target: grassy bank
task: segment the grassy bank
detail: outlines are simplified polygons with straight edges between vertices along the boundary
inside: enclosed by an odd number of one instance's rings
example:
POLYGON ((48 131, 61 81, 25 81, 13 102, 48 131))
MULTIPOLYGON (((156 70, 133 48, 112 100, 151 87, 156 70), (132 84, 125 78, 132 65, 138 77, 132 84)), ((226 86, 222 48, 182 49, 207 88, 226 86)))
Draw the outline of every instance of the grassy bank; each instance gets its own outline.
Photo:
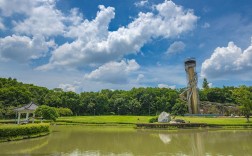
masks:
MULTIPOLYGON (((79 116, 63 117, 59 117, 56 122, 56 124, 91 124, 96 125, 94 124, 114 125, 125 125, 127 124, 134 125, 137 123, 149 123, 150 119, 156 117, 154 116, 121 116, 115 115, 113 116, 79 116)), ((222 117, 191 117, 187 116, 181 117, 183 116, 177 116, 176 119, 182 119, 186 121, 186 122, 195 123, 206 123, 210 126, 248 126, 252 127, 252 121, 251 123, 247 123, 245 118, 241 117, 240 118, 222 117)), ((5 122, 6 121, 1 119, 0 124, 5 122)), ((42 121, 45 122, 51 122, 49 121, 42 121)), ((39 122, 41 121, 36 121, 39 122)))
POLYGON ((0 124, 0 142, 6 141, 19 140, 24 139, 37 137, 49 134, 49 124, 45 123, 41 123, 43 124, 32 124, 22 125, 10 124, 6 125, 4 124, 0 124))
POLYGON ((149 119, 153 117, 151 116, 73 116, 71 117, 62 117, 58 118, 56 122, 59 123, 69 123, 86 124, 127 124, 144 123, 148 123, 149 119))
POLYGON ((215 124, 219 125, 218 124, 220 125, 225 124, 249 124, 247 123, 245 118, 239 118, 223 117, 210 117, 212 118, 206 117, 176 117, 182 119, 183 119, 187 121, 199 123, 215 124))
POLYGON ((215 117, 211 118, 207 117, 178 117, 185 120, 186 121, 193 123, 206 123, 211 127, 235 127, 248 128, 252 128, 252 122, 248 123, 247 123, 245 118, 241 117, 240 118, 222 117, 215 117))
MULTIPOLYGON (((61 117, 57 119, 57 123, 60 124, 65 124, 63 123, 70 124, 129 124, 144 123, 148 123, 150 118, 151 119, 155 116, 75 116, 71 117, 61 117)), ((217 126, 236 126, 234 125, 241 126, 252 126, 252 123, 247 123, 245 118, 240 118, 220 117, 210 117, 212 118, 206 117, 188 117, 177 116, 176 119, 182 119, 186 121, 186 122, 195 123, 207 123, 208 125, 217 126)))

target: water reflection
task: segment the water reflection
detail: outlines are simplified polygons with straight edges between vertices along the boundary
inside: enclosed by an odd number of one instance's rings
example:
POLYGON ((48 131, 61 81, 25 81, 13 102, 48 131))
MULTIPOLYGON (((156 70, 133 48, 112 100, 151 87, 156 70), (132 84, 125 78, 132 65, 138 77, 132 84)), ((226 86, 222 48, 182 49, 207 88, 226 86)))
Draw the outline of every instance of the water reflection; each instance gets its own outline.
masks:
POLYGON ((33 153, 33 152, 38 150, 48 145, 49 142, 48 139, 50 137, 46 136, 45 137, 41 137, 27 140, 23 140, 17 141, 8 142, 0 143, 0 155, 3 154, 13 154, 13 155, 18 153, 18 154, 22 155, 22 154, 26 155, 28 153, 33 153))
MULTIPOLYGON (((208 132, 206 131, 199 131, 195 130, 197 131, 185 131, 184 134, 181 131, 179 136, 178 133, 169 134, 165 133, 159 133, 159 137, 161 141, 165 144, 169 144, 171 143, 175 145, 180 146, 183 135, 186 135, 188 136, 189 140, 188 148, 192 151, 187 154, 195 156, 201 156, 205 154, 204 149, 205 149, 204 144, 204 135, 208 132), (172 141, 173 138, 173 143, 172 141)), ((188 149, 184 147, 181 147, 180 151, 185 151, 188 149)), ((187 141, 183 142, 186 143, 186 142, 187 141)), ((186 154, 185 152, 184 154, 186 154)))
POLYGON ((169 144, 171 142, 171 138, 169 134, 164 134, 160 133, 159 136, 160 140, 165 144, 169 144))
POLYGON ((164 145, 169 149, 167 153, 177 155, 175 154, 186 155, 201 156, 206 155, 210 156, 221 155, 237 156, 244 155, 252 155, 252 148, 248 148, 252 142, 252 130, 214 130, 205 130, 183 130, 176 132, 168 133, 159 132, 159 138, 164 145))
POLYGON ((203 156, 205 152, 204 151, 205 148, 203 143, 204 141, 203 133, 198 132, 196 133, 192 133, 191 135, 191 139, 192 155, 195 156, 203 156))
POLYGON ((241 153, 245 153, 248 155, 252 155, 252 148, 249 147, 252 143, 252 131, 222 131, 198 130, 180 130, 176 131, 162 130, 158 131, 154 130, 136 130, 132 128, 118 127, 98 127, 92 126, 88 127, 84 126, 57 126, 53 128, 53 132, 48 136, 35 139, 12 142, 0 143, 0 155, 24 155, 28 156, 39 155, 53 155, 74 156, 78 155, 109 156, 129 156, 142 155, 146 156, 161 155, 191 155, 195 156, 210 155, 228 155, 232 156, 241 155, 241 153))

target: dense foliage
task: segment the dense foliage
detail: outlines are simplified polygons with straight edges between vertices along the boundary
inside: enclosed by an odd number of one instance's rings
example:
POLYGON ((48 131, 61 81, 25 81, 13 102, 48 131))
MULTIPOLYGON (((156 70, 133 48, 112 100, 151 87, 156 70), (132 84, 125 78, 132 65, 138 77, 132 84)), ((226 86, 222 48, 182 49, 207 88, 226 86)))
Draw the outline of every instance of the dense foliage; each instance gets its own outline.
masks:
POLYGON ((236 98, 235 98, 238 103, 240 103, 240 107, 242 112, 245 116, 247 118, 247 122, 249 122, 249 118, 252 110, 252 92, 249 91, 246 86, 242 86, 238 89, 234 90, 234 92, 233 93, 236 98))
POLYGON ((58 116, 72 116, 73 115, 73 111, 72 113, 71 109, 67 108, 59 107, 61 108, 56 108, 56 113, 57 111, 58 116))
MULTIPOLYGON (((113 91, 107 89, 96 92, 83 92, 79 94, 74 92, 65 92, 61 89, 58 88, 50 90, 44 87, 35 86, 31 84, 23 84, 23 83, 11 78, 0 78, 0 118, 11 118, 15 117, 15 113, 13 112, 13 108, 29 103, 31 101, 39 105, 44 105, 57 108, 57 111, 60 116, 75 115, 158 115, 160 112, 165 111, 171 113, 180 115, 185 113, 185 103, 179 100, 179 95, 184 89, 177 89, 177 90, 166 88, 134 88, 128 91, 118 90, 113 91), (64 110, 63 108, 68 108, 68 110, 64 110)), ((208 101, 222 103, 232 103, 238 105, 244 105, 237 98, 234 93, 239 87, 224 87, 222 88, 213 88, 205 87, 199 91, 200 99, 202 101, 208 101)), ((247 87, 244 89, 251 93, 252 91, 252 87, 247 87)), ((207 80, 205 80, 205 86, 209 85, 208 84, 207 80)))
POLYGON ((178 100, 176 104, 172 107, 172 115, 177 116, 178 115, 182 115, 182 116, 188 112, 188 107, 187 106, 183 101, 179 100, 178 100))

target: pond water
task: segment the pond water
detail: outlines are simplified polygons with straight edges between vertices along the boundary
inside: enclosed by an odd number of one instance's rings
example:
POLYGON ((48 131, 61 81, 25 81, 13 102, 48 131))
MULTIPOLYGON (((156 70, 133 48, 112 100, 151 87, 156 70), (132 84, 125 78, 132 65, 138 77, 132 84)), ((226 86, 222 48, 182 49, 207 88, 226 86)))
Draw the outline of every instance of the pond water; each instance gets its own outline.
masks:
POLYGON ((203 155, 212 156, 231 156, 252 155, 252 130, 211 130, 207 129, 179 130, 141 130, 123 126, 116 127, 102 126, 52 126, 52 133, 48 136, 32 139, 17 141, 0 143, 0 155, 23 155, 27 156, 40 155, 48 155, 73 156, 77 155, 90 156, 133 156, 137 155, 142 156, 161 156, 174 155, 205 156, 203 155))

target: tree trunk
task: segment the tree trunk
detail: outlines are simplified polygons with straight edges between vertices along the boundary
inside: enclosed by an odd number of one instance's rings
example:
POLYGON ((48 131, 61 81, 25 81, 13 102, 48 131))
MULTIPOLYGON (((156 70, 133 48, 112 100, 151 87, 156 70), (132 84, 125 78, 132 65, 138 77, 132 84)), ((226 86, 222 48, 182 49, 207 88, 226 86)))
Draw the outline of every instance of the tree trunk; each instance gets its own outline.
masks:
POLYGON ((250 122, 249 119, 250 116, 248 115, 246 116, 247 122, 248 124, 250 122))

